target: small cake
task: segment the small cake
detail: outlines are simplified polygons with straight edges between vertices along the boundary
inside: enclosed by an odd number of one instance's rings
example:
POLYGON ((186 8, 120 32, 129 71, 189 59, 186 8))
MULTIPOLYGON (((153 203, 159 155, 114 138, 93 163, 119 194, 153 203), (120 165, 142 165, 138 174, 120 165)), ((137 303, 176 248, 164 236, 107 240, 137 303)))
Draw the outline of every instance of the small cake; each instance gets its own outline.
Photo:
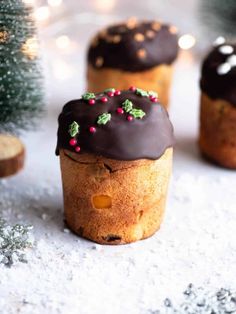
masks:
POLYGON ((201 78, 200 82, 201 92, 200 130, 199 143, 200 149, 204 156, 216 163, 227 168, 236 168, 236 44, 225 43, 222 37, 215 42, 215 46, 203 62, 201 78))
POLYGON ((165 206, 168 184, 172 166, 173 129, 166 110, 157 101, 155 93, 133 88, 129 90, 121 91, 110 88, 100 93, 85 93, 81 99, 71 101, 65 105, 59 117, 58 139, 56 152, 60 157, 60 161, 63 185, 65 218, 68 227, 80 236, 102 244, 124 244, 149 237, 159 229, 163 216, 165 206))
POLYGON ((166 108, 168 107, 170 86, 172 78, 173 67, 172 65, 177 56, 178 51, 177 32, 177 28, 174 26, 163 24, 157 21, 151 21, 139 22, 135 19, 131 19, 126 23, 111 26, 99 32, 93 39, 88 50, 87 89, 97 92, 104 89, 108 86, 113 86, 118 89, 127 89, 132 84, 145 90, 151 90, 158 92, 160 101, 166 108))
POLYGON ((24 147, 22 143, 18 138, 11 135, 5 134, 0 134, 0 178, 5 177, 12 175, 16 173, 22 169, 24 164, 24 160, 25 152, 24 147))

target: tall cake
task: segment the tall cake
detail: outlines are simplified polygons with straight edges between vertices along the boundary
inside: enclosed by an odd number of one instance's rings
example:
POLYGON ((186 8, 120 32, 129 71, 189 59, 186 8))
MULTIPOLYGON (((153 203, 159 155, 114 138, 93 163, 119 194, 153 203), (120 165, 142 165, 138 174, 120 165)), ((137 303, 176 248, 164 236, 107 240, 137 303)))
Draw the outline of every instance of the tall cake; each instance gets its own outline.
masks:
POLYGON ((124 244, 149 237, 159 229, 163 216, 172 162, 173 129, 167 113, 157 100, 155 93, 133 88, 123 91, 110 88, 98 93, 85 93, 81 99, 71 101, 65 105, 59 117, 58 139, 56 152, 60 157, 64 199, 65 218, 68 225, 74 232, 83 237, 102 244, 124 244))
POLYGON ((172 77, 173 65, 178 53, 177 30, 175 26, 166 24, 156 21, 138 21, 135 19, 131 19, 124 23, 110 26, 98 33, 92 40, 88 50, 87 89, 97 92, 104 89, 108 86, 113 86, 118 89, 126 89, 132 84, 140 88, 153 91, 158 92, 160 101, 165 107, 168 107, 169 99, 169 94, 172 77))
POLYGON ((200 131, 199 140, 200 149, 207 158, 220 165, 229 168, 236 168, 236 44, 225 42, 224 38, 218 38, 213 49, 211 51, 206 57, 203 63, 200 83, 201 91, 200 131))

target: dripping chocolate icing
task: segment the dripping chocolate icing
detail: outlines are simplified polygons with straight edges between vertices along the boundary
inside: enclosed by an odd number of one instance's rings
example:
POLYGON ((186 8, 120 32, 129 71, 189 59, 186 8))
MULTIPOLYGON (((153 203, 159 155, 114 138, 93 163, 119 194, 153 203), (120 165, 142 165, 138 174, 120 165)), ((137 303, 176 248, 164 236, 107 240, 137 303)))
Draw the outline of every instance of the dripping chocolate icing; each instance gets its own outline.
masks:
POLYGON ((62 112, 59 116, 58 123, 59 123, 56 153, 58 155, 60 149, 66 149, 74 152, 75 148, 69 144, 71 137, 68 131, 70 125, 74 120, 80 125, 80 131, 76 138, 77 142, 81 149, 79 154, 86 153, 90 153, 118 160, 157 159, 162 156, 166 149, 173 146, 174 141, 172 124, 169 119, 167 111, 158 103, 153 103, 147 96, 139 96, 133 91, 122 91, 120 95, 111 97, 107 96, 108 100, 105 104, 100 100, 106 94, 102 93, 96 94, 95 105, 89 105, 87 101, 82 99, 69 101, 63 108, 62 112), (141 119, 134 119, 130 121, 127 120, 127 113, 119 114, 116 111, 118 107, 122 107, 122 103, 127 99, 132 101, 134 108, 141 109, 147 114, 141 119), (111 113, 111 120, 104 125, 97 125, 98 116, 105 112, 111 113), (92 133, 88 130, 92 126, 96 127, 96 132, 92 133))
POLYGON ((202 69, 200 84, 201 90, 213 99, 221 99, 225 100, 229 102, 236 107, 236 66, 232 66, 230 71, 225 74, 218 74, 217 70, 219 66, 226 62, 227 64, 227 59, 231 56, 236 54, 236 44, 225 43, 212 49, 210 53, 208 54, 203 62, 202 69), (229 54, 225 54, 220 51, 220 47, 225 46, 225 45, 233 47, 233 52, 229 54))
POLYGON ((105 31, 100 32, 94 39, 91 44, 88 51, 88 61, 93 67, 97 67, 96 62, 101 57, 102 63, 99 67, 104 68, 115 68, 133 72, 146 70, 161 64, 171 64, 176 59, 178 51, 178 40, 175 28, 172 26, 166 24, 162 24, 154 21, 148 22, 139 22, 131 29, 124 23, 108 27, 105 31), (145 51, 145 57, 138 57, 138 51, 140 49, 145 51), (141 41, 135 40, 135 36, 141 36, 141 41), (114 37, 114 43, 112 40, 114 37), (118 37, 118 43, 116 41, 118 37))

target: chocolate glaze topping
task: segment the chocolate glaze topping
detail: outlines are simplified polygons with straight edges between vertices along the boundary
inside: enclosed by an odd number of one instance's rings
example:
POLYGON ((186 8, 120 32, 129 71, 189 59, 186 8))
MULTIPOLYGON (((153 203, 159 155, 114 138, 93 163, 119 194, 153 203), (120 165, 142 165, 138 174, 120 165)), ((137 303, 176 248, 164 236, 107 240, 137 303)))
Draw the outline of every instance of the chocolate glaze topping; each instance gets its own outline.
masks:
POLYGON ((74 138, 81 149, 77 154, 87 153, 91 153, 118 160, 157 159, 162 156, 166 149, 173 146, 174 141, 173 134, 173 128, 166 111, 158 102, 154 102, 147 96, 143 96, 137 95, 135 91, 123 91, 119 94, 111 97, 104 93, 95 94, 95 104, 90 105, 87 100, 81 99, 68 102, 63 108, 58 120, 59 123, 56 153, 58 155, 60 149, 66 149, 75 152, 77 148, 69 143, 72 138, 68 131, 70 126, 75 120, 79 125, 79 132, 74 138), (131 122, 127 118, 132 115, 124 110, 123 114, 117 112, 117 108, 122 108, 122 104, 127 98, 131 101, 134 109, 142 109, 145 114, 143 118, 133 118, 131 122), (111 119, 105 124, 98 124, 98 116, 104 113, 111 113, 111 119), (108 102, 101 102, 105 96, 108 102), (91 132, 91 126, 95 128, 95 132, 91 132))
POLYGON ((216 47, 208 54, 203 63, 202 68, 202 74, 201 78, 200 83, 201 90, 213 99, 223 99, 229 102, 236 107, 236 44, 225 43, 216 47))
POLYGON ((120 24, 109 27, 99 33, 93 40, 88 51, 88 61, 94 68, 114 68, 132 72, 145 70, 161 64, 171 64, 176 59, 178 51, 177 32, 176 27, 154 21, 144 22, 138 22, 135 20, 128 20, 127 23, 120 24))

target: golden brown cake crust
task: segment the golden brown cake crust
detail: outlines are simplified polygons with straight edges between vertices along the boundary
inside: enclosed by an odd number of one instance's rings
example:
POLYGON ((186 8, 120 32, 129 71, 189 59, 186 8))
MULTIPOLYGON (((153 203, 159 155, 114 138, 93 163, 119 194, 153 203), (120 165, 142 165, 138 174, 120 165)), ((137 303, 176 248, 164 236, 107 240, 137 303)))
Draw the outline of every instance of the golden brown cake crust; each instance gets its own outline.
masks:
POLYGON ((158 93, 158 97, 161 104, 168 108, 170 87, 172 79, 173 65, 161 65, 154 67, 151 69, 139 72, 129 72, 117 69, 105 68, 97 69, 90 65, 88 65, 87 75, 87 79, 88 83, 87 90, 95 92, 99 92, 103 90, 108 86, 113 87, 117 89, 123 90, 127 89, 132 85, 145 90, 152 90, 158 93))
POLYGON ((0 178, 2 177, 6 177, 12 175, 16 173, 23 168, 24 162, 25 152, 24 147, 20 140, 17 138, 13 136, 4 134, 0 134, 0 178))
POLYGON ((209 97, 204 93, 202 93, 201 98, 200 125, 200 130, 199 145, 202 152, 206 157, 218 164, 224 167, 236 169, 236 108, 228 102, 224 100, 220 99, 214 100, 209 97))
POLYGON ((60 149, 60 161, 61 165, 64 199, 65 218, 68 225, 73 231, 83 237, 102 244, 123 244, 132 242, 149 237, 159 229, 162 219, 165 207, 167 190, 172 166, 172 148, 168 148, 161 158, 157 160, 148 160, 122 161, 114 160, 90 154, 77 154, 64 150, 60 149))

